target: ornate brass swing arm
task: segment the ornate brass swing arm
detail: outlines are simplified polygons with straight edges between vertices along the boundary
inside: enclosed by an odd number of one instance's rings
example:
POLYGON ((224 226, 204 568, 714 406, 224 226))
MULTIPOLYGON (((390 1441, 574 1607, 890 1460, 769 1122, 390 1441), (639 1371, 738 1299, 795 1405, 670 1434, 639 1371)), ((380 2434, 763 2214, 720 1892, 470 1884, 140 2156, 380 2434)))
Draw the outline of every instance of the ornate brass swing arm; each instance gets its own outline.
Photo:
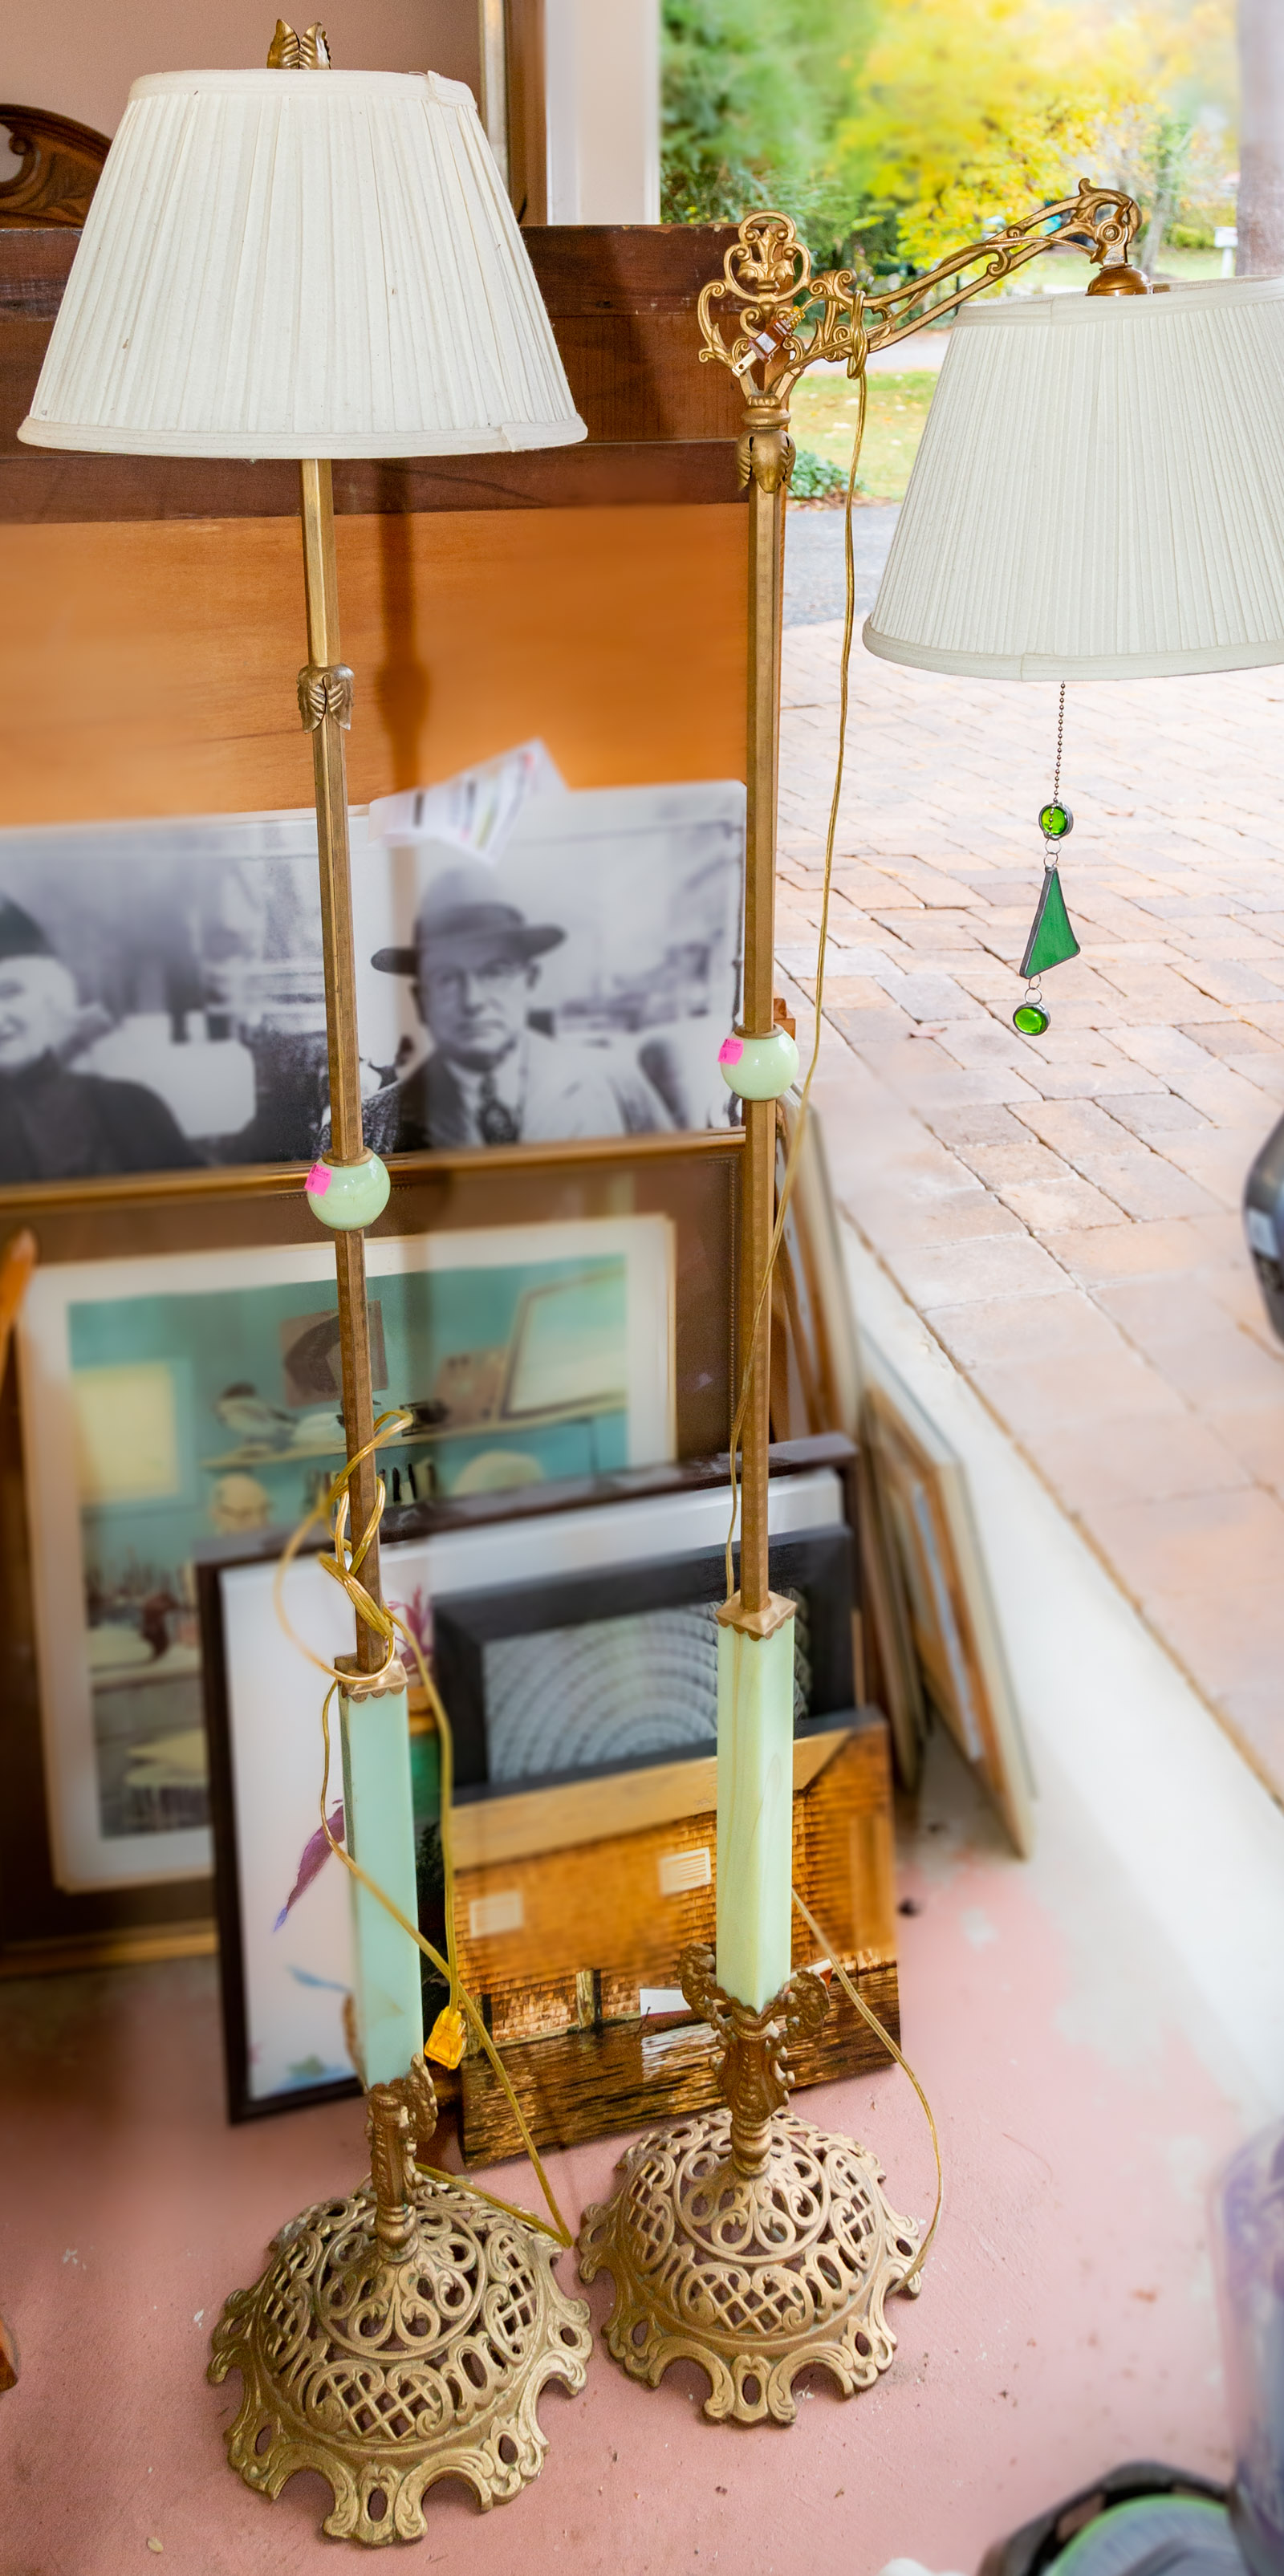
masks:
POLYGON ((930 271, 871 297, 852 270, 837 269, 812 278, 810 254, 789 217, 775 211, 747 215, 725 256, 722 277, 705 284, 698 301, 703 361, 718 359, 743 380, 747 404, 785 407, 801 375, 818 360, 844 362, 851 377, 862 374, 869 352, 895 343, 954 310, 1038 256, 1068 242, 1083 246, 1100 272, 1089 293, 1145 292, 1145 280, 1127 262, 1140 223, 1139 206, 1121 191, 1095 188, 1084 179, 1076 193, 949 255, 930 271), (979 263, 979 272, 928 304, 942 287, 979 263))
MULTIPOLYGON (((863 380, 868 356, 941 317, 1061 242, 1085 246, 1098 272, 1089 293, 1146 293, 1146 280, 1127 263, 1141 214, 1129 196, 1081 182, 1077 193, 952 254, 927 274, 870 297, 852 269, 812 276, 810 255, 791 219, 777 211, 755 211, 743 220, 716 277, 703 286, 698 303, 702 362, 720 361, 741 381, 746 406, 737 449, 742 485, 748 483, 747 832, 742 1037, 767 1038, 774 1026, 774 917, 785 501, 795 454, 789 426, 789 395, 808 367, 822 360, 843 362, 851 379, 863 380), (941 286, 950 290, 924 310, 941 286)), ((748 1099, 744 1106, 741 1227, 737 1434, 742 1448, 740 1590, 722 1618, 759 1636, 770 1599, 767 1520, 769 1417, 769 1302, 776 1206, 776 1102, 748 1099)))

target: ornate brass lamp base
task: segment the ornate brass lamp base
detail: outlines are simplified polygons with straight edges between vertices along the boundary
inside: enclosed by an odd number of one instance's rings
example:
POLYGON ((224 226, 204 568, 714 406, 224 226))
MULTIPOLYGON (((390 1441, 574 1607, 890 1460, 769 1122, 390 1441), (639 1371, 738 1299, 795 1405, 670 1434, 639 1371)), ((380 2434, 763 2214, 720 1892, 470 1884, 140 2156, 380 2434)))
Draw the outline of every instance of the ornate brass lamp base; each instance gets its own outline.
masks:
POLYGON ((692 1949, 682 1958, 682 1990, 727 2044, 719 2075, 728 2108, 695 2116, 645 2137, 623 2158, 615 2197, 586 2211, 579 2240, 579 2268, 585 2282, 605 2268, 613 2277, 616 2299, 605 2331, 609 2350, 628 2372, 653 2386, 680 2356, 697 2361, 711 2381, 704 2412, 713 2421, 794 2421, 794 2378, 809 2366, 824 2367, 847 2396, 871 2384, 890 2365, 896 2340, 884 2317, 885 2298, 897 2288, 917 2292, 918 2225, 895 2215, 883 2195, 877 2159, 851 2140, 820 2130, 786 2110, 788 2040, 816 2030, 829 2005, 824 1985, 810 1972, 798 1975, 757 2015, 725 1995, 714 1980, 712 1952, 692 1949))
POLYGON ((368 2095, 372 2177, 354 2195, 315 2206, 283 2229, 257 2285, 232 2294, 214 2331, 210 2378, 218 2383, 235 2366, 244 2380, 241 2406, 227 2437, 229 2458, 247 2484, 274 2499, 296 2469, 317 2469, 330 2484, 335 2504, 323 2527, 330 2536, 379 2545, 425 2536, 424 2491, 445 2475, 466 2480, 483 2509, 512 2497, 539 2473, 547 2443, 536 2416, 541 2392, 551 2380, 582 2389, 591 2345, 587 2305, 564 2294, 552 2273, 556 2250, 549 2240, 465 2188, 418 2175, 413 2155, 435 2129, 437 2102, 422 2058, 408 2078, 368 2095))

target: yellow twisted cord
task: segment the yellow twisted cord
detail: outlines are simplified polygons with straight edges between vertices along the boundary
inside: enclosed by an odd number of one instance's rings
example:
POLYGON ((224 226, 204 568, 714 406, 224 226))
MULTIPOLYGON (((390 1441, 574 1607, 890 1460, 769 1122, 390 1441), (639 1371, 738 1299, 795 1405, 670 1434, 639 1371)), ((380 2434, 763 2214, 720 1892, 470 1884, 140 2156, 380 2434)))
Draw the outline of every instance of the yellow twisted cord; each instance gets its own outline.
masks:
POLYGON ((333 1556, 319 1555, 318 1562, 345 1590, 358 1617, 383 1637, 387 1650, 379 1672, 386 1671, 396 1652, 395 1620, 357 1579, 382 1518, 386 1496, 383 1477, 377 1477, 375 1503, 364 1531, 349 1556, 346 1552, 346 1533, 350 1506, 349 1483, 354 1471, 373 1453, 386 1433, 408 1426, 414 1417, 400 1407, 377 1417, 371 1439, 348 1461, 331 1482, 324 1500, 316 1502, 291 1535, 277 1563, 273 1587, 274 1605, 279 1622, 298 1652, 333 1683, 343 1688, 353 1678, 316 1653, 293 1627, 284 1605, 284 1579, 312 1527, 330 1522, 334 1538, 333 1556))
POLYGON ((812 1052, 802 1088, 797 1119, 778 1196, 778 1206, 765 1269, 754 1308, 746 1346, 749 1353, 730 1436, 730 1481, 732 1509, 725 1554, 726 1591, 729 1601, 734 1592, 733 1548, 739 1500, 738 1447, 751 1392, 754 1353, 763 1311, 770 1294, 809 1112, 810 1094, 820 1052, 829 909, 836 832, 844 774, 849 705, 850 667, 855 611, 853 507, 858 464, 865 426, 866 380, 863 370, 859 380, 858 413, 845 499, 845 621, 840 667, 839 737, 825 848, 812 1052))
POLYGON ((827 1954, 833 1971, 849 2001, 886 2048, 907 2077, 919 2099, 929 2127, 936 2167, 937 2191, 933 2216, 926 2235, 913 2263, 904 2277, 904 2287, 908 2285, 920 2272, 937 2230, 943 2207, 943 2166, 938 2130, 927 2096, 916 2074, 878 2017, 864 2000, 842 1966, 837 1951, 795 1887, 792 1900, 827 1954))
MULTIPOLYGON (((416 1636, 407 1624, 377 1601, 358 1577, 382 1518, 385 1502, 385 1479, 378 1477, 375 1503, 359 1541, 349 1549, 347 1538, 351 1477, 389 1431, 410 1425, 412 1416, 398 1408, 377 1418, 372 1437, 333 1478, 324 1502, 315 1504, 287 1541, 274 1577, 274 1601, 280 1623, 293 1644, 329 1682, 322 1709, 324 1757, 320 1804, 321 1824, 329 1850, 395 1921, 448 1983, 450 2008, 462 2010, 492 2066, 511 2109, 553 2223, 469 2183, 473 2196, 537 2229, 565 2249, 573 2242, 519 2101, 477 2005, 460 1981, 456 1952, 454 1870, 450 1822, 453 1787, 453 1742, 449 1721, 416 1636), (344 1589, 357 1617, 383 1638, 387 1650, 378 1672, 386 1672, 396 1653, 398 1636, 409 1645, 437 1727, 440 1749, 441 1821, 447 1949, 445 1959, 331 1832, 327 1814, 331 1760, 330 1711, 336 1690, 347 1689, 355 1677, 317 1655, 294 1629, 284 1608, 283 1581, 310 1528, 329 1518, 334 1532, 333 1554, 319 1556, 318 1563, 344 1589)), ((418 2168, 438 2181, 460 2187, 460 2177, 426 2166, 418 2168)))

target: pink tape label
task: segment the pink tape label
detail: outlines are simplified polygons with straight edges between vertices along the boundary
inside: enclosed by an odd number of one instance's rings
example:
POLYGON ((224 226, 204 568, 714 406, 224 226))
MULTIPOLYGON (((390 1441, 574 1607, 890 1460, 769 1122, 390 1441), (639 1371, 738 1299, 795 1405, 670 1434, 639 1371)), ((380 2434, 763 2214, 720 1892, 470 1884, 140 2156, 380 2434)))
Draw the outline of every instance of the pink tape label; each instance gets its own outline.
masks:
POLYGON ((720 1064, 737 1064, 743 1053, 743 1041, 735 1035, 729 1035, 723 1042, 719 1050, 718 1059, 720 1064))
POLYGON ((331 1184, 331 1171, 323 1162, 316 1162, 311 1168, 307 1176, 305 1188, 309 1195, 324 1196, 331 1184))

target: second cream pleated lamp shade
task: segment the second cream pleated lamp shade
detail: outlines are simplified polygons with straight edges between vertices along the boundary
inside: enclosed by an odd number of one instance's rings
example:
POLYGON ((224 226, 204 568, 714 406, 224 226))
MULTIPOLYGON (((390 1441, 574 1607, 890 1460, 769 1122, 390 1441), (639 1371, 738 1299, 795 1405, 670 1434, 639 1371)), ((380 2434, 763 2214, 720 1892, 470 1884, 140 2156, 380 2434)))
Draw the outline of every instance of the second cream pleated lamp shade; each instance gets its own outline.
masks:
POLYGON ((874 609, 864 628, 864 643, 881 657, 930 670, 1052 681, 1208 672, 1284 661, 1284 279, 1200 283, 1155 294, 998 300, 964 311, 956 321, 874 609))
POLYGON ((467 88, 435 75, 269 70, 153 75, 136 82, 92 204, 28 418, 17 433, 30 443, 79 451, 182 456, 380 458, 535 448, 584 438, 529 259, 467 88))

